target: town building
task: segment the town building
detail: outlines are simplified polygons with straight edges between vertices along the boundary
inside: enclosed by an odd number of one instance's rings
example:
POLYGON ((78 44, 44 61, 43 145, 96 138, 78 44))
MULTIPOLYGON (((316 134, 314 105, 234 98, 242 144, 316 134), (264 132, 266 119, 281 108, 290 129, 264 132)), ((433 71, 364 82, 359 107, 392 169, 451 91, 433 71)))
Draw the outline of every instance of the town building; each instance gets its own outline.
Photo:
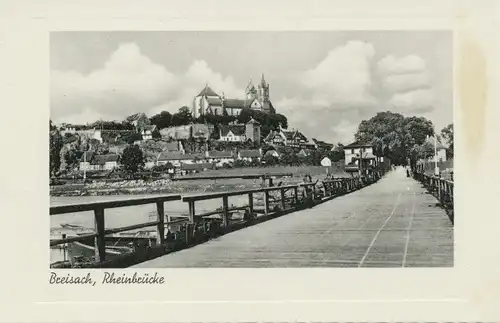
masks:
POLYGON ((359 163, 360 157, 363 161, 363 166, 376 165, 377 158, 374 154, 373 148, 373 144, 356 141, 344 147, 345 161, 345 165, 353 164, 359 167, 359 163))
POLYGON ((147 140, 152 140, 153 138, 153 133, 156 129, 156 125, 147 125, 142 128, 141 131, 142 140, 146 141, 147 140))
POLYGON ((219 141, 230 142, 244 142, 251 141, 260 144, 261 130, 260 124, 252 118, 248 123, 244 124, 240 124, 220 125, 219 127, 220 131, 219 136, 219 141))
POLYGON ((314 138, 312 140, 314 144, 316 149, 325 151, 329 151, 333 149, 334 147, 334 145, 314 138))
POLYGON ((240 99, 234 98, 226 98, 223 92, 221 95, 217 93, 207 84, 193 100, 192 114, 194 118, 197 118, 204 115, 222 115, 226 114, 230 116, 238 116, 244 108, 249 108, 254 110, 272 114, 275 113, 275 109, 270 99, 270 87, 262 74, 262 78, 256 89, 251 80, 245 90, 245 97, 240 99))
POLYGON ((234 153, 231 151, 225 150, 227 151, 217 151, 214 150, 210 151, 206 151, 206 161, 210 163, 215 163, 217 167, 221 167, 225 164, 229 164, 234 162, 235 158, 234 153))
POLYGON ((238 153, 238 159, 246 161, 260 161, 262 157, 262 153, 260 149, 256 149, 254 150, 240 150, 238 153))
POLYGON ((93 170, 111 170, 118 167, 118 163, 120 159, 120 155, 116 154, 108 154, 104 155, 95 155, 91 163, 93 170))
POLYGON ((309 142, 306 136, 298 130, 293 129, 291 130, 286 130, 281 128, 277 131, 271 131, 268 135, 264 140, 265 143, 269 145, 284 146, 292 147, 297 148, 314 148, 314 144, 309 142))
POLYGON ((178 151, 174 152, 165 151, 158 154, 156 165, 158 166, 170 163, 175 167, 179 167, 183 164, 192 164, 205 162, 205 156, 202 154, 183 154, 178 151))

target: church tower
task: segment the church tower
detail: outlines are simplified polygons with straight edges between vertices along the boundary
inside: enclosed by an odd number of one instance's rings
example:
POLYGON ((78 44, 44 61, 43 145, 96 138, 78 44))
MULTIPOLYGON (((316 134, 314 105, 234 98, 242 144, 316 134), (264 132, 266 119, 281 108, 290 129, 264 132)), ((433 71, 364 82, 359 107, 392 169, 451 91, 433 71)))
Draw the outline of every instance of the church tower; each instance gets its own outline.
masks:
POLYGON ((258 86, 258 98, 260 102, 269 102, 269 84, 265 81, 264 74, 262 74, 262 78, 261 81, 258 86))
POLYGON ((250 80, 248 85, 247 86, 245 91, 246 97, 246 101, 250 103, 251 102, 255 99, 256 99, 258 94, 256 89, 252 82, 252 80, 250 80))

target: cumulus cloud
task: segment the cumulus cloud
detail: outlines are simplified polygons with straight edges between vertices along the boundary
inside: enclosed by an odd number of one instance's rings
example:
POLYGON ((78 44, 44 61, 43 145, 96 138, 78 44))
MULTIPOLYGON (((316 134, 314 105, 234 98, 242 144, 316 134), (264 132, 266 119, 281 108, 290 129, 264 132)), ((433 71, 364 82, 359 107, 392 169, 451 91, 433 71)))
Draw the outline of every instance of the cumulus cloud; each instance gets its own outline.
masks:
POLYGON ((194 97, 203 87, 208 82, 215 91, 222 89, 229 94, 243 93, 243 89, 238 89, 232 77, 226 77, 214 71, 203 61, 194 61, 183 75, 176 75, 167 70, 163 65, 157 64, 144 55, 135 43, 126 43, 120 45, 109 57, 102 68, 85 74, 74 71, 51 71, 51 117, 56 121, 79 123, 91 122, 101 118, 109 120, 122 120, 128 115, 139 112, 154 113, 164 110, 175 112, 184 105, 190 105, 194 97))
POLYGON ((331 50, 323 60, 314 68, 305 72, 301 76, 301 81, 304 86, 313 90, 313 100, 320 105, 334 103, 338 105, 349 104, 373 104, 375 99, 370 92, 371 84, 371 61, 375 53, 375 51, 372 44, 359 41, 350 41, 345 45, 331 50))
POLYGON ((411 55, 402 57, 388 56, 381 59, 377 64, 377 70, 383 86, 388 95, 387 103, 389 107, 394 109, 398 112, 404 113, 427 112, 434 109, 436 98, 430 73, 427 69, 425 61, 422 58, 415 55, 411 55))
POLYGON ((368 119, 380 111, 389 110, 405 114, 418 113, 425 113, 434 110, 436 96, 432 82, 431 72, 427 70, 425 61, 420 56, 412 55, 402 57, 386 56, 374 62, 375 48, 369 43, 358 41, 351 41, 342 46, 332 49, 318 65, 300 75, 299 83, 309 89, 312 94, 308 97, 285 97, 276 104, 280 112, 284 112, 288 116, 290 126, 301 129, 311 137, 317 137, 334 142, 340 141, 346 143, 352 140, 359 124, 364 119, 368 119))

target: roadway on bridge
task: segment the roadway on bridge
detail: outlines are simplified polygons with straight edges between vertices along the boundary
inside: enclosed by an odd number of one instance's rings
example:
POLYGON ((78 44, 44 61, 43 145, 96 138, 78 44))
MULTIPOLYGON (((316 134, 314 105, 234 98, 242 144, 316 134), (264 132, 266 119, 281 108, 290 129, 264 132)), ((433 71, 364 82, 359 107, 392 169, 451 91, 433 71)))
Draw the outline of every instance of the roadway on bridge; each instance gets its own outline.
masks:
POLYGON ((437 200, 426 192, 419 182, 407 177, 403 168, 389 173, 377 183, 347 195, 339 197, 310 209, 289 214, 266 222, 231 233, 197 246, 167 255, 136 265, 137 268, 204 267, 236 267, 241 268, 264 267, 453 267, 453 225, 443 209, 436 205, 437 200))

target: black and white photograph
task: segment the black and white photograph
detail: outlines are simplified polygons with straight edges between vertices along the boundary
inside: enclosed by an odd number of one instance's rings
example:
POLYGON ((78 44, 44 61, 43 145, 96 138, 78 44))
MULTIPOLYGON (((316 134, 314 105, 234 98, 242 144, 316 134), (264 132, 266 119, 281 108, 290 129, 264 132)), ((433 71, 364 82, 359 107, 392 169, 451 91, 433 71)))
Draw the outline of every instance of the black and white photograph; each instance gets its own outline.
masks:
POLYGON ((454 267, 454 132, 453 31, 444 30, 200 31, 52 31, 49 36, 50 118, 49 122, 50 264, 51 270, 75 268, 361 268, 454 267))

